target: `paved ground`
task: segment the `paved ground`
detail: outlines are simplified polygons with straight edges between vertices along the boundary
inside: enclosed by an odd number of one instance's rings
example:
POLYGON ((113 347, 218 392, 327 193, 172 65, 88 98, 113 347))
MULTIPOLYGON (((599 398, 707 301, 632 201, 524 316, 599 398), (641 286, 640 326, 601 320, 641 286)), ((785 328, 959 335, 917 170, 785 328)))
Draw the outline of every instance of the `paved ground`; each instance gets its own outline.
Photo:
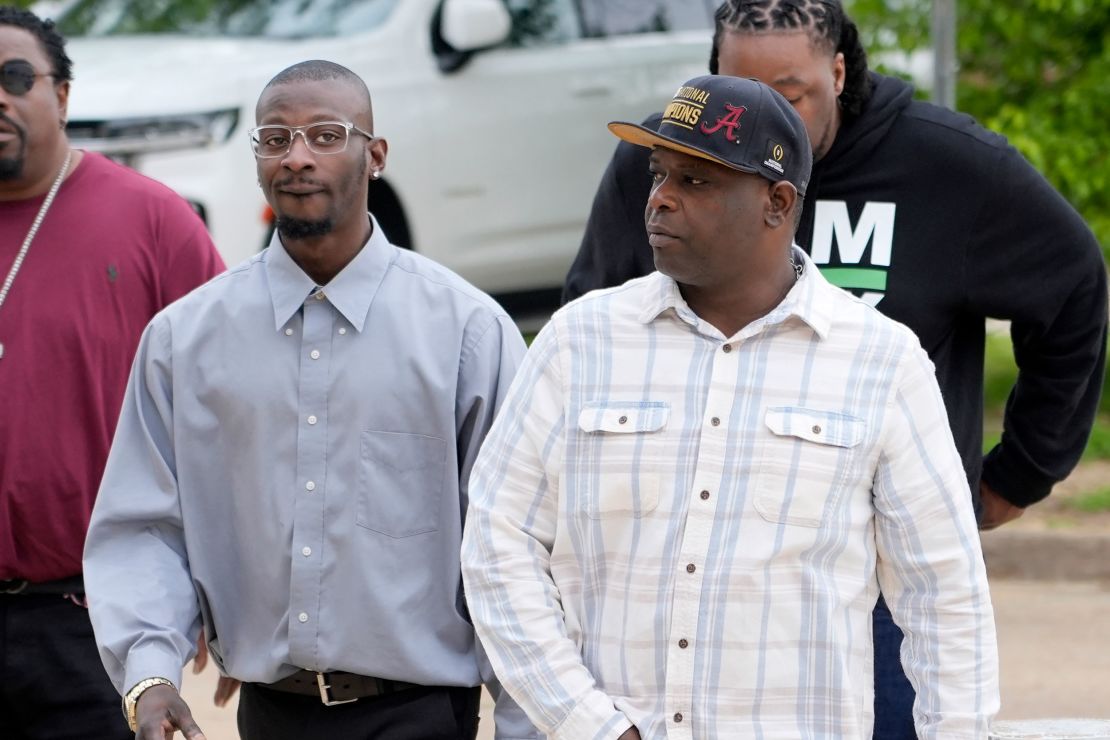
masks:
POLYGON ((1013 719, 1048 717, 1089 717, 1110 718, 1110 690, 1106 687, 1110 676, 1110 582, 1060 582, 995 581, 991 585, 999 636, 1002 697, 1002 718, 1013 719))
MULTIPOLYGON (((992 586, 999 636, 1002 677, 1002 719, 1017 719, 1045 717, 1110 717, 1110 692, 1106 689, 1110 674, 1110 581, 1059 582, 994 580, 992 586)), ((211 668, 199 677, 186 676, 185 695, 209 740, 233 740, 237 738, 233 708, 217 709, 210 703, 215 684, 215 673, 211 668)), ((492 740, 492 727, 486 726, 479 740, 492 740)))

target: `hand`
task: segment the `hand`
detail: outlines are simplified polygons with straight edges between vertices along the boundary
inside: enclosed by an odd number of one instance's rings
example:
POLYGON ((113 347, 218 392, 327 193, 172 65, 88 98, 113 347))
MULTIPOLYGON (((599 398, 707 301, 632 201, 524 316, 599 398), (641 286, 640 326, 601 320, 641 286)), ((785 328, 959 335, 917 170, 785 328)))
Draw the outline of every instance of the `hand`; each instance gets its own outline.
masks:
POLYGON ((156 685, 143 692, 139 697, 136 708, 137 729, 136 740, 171 740, 175 730, 180 730, 187 740, 206 740, 205 736, 193 720, 189 708, 173 686, 163 685, 156 685))
POLYGON ((213 699, 216 706, 224 708, 238 690, 241 682, 239 680, 225 676, 220 676, 218 680, 217 687, 213 699))
POLYGON ((982 506, 982 517, 979 527, 980 531, 989 531, 1018 518, 1024 513, 1024 509, 1009 502, 984 482, 980 481, 980 491, 982 506))
MULTIPOLYGON (((240 685, 240 681, 226 676, 219 676, 217 686, 213 699, 216 706, 221 707, 226 706, 237 691, 240 685)), ((208 650, 203 631, 198 638, 197 647, 197 653, 193 661, 193 674, 200 674, 208 664, 208 650)))
POLYGON ((200 674, 207 666, 209 654, 203 629, 197 638, 197 652, 193 660, 193 664, 192 673, 195 675, 200 674))
POLYGON ((634 725, 617 738, 619 740, 641 740, 641 736, 634 725))

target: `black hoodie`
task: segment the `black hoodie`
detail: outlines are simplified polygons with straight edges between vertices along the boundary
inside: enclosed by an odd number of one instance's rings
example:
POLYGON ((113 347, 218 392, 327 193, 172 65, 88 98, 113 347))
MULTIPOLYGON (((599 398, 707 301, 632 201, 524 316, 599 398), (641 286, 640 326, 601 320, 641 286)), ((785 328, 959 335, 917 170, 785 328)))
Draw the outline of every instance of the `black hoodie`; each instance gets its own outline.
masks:
MULTIPOLYGON (((1002 137, 983 128, 968 116, 913 99, 911 86, 899 80, 872 73, 874 92, 858 118, 843 123, 828 153, 815 164, 796 240, 831 282, 849 290, 915 331, 934 363, 956 441, 977 506, 980 478, 1014 504, 1025 506, 1044 498, 1075 466, 1086 444, 1100 395, 1106 345, 1107 285, 1105 265, 1096 239, 1073 208, 1002 137), (1002 441, 982 458, 984 318, 1009 319, 1019 377, 1007 404, 1002 441)), ((649 188, 648 149, 621 142, 603 176, 579 252, 567 278, 564 301, 596 288, 611 286, 655 270, 643 221, 649 188)), ((644 123, 656 129, 662 116, 656 114, 644 123)))

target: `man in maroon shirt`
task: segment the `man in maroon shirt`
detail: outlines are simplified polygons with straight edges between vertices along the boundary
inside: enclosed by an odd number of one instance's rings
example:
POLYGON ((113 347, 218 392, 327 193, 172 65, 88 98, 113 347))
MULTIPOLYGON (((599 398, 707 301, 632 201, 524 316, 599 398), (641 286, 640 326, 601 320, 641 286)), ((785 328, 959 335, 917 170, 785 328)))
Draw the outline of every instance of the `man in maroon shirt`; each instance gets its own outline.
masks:
POLYGON ((101 665, 84 602, 80 562, 88 521, 111 442, 135 348, 147 321, 160 309, 224 269, 201 221, 182 199, 163 186, 98 155, 71 149, 64 130, 72 64, 53 25, 26 11, 0 5, 0 737, 16 739, 72 737, 130 738, 117 695, 101 665))

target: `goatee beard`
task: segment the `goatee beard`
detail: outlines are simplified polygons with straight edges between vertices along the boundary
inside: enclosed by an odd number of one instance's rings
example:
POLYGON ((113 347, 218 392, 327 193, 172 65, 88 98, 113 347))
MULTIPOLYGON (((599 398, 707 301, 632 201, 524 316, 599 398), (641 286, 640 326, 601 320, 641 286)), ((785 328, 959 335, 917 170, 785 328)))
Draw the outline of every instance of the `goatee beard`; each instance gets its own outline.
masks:
POLYGON ((24 160, 22 157, 17 159, 0 159, 0 181, 10 181, 19 179, 22 175, 23 171, 24 160))
POLYGON ((276 229, 281 236, 288 239, 298 240, 323 236, 331 232, 334 228, 334 222, 331 217, 315 220, 309 220, 283 216, 278 216, 276 223, 276 229))
POLYGON ((0 157, 0 181, 10 181, 19 179, 23 174, 27 140, 25 130, 14 122, 0 111, 0 119, 10 127, 18 140, 9 142, 8 157, 0 157), (13 143, 19 147, 14 151, 10 148, 13 143))

